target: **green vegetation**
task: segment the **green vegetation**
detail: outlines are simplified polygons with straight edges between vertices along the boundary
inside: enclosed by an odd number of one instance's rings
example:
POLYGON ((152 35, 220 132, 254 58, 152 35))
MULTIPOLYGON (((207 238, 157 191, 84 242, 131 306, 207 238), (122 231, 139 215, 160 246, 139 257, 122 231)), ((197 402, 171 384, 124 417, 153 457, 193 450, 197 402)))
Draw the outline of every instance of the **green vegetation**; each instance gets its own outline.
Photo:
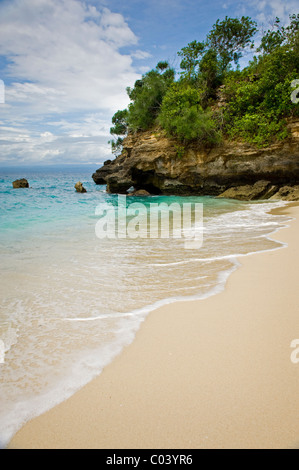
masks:
POLYGON ((122 146, 123 137, 119 137, 121 136, 125 136, 127 134, 128 130, 128 126, 127 122, 128 118, 128 111, 127 109, 123 110, 120 110, 115 113, 112 119, 112 122, 115 126, 110 128, 110 133, 114 138, 114 140, 107 142, 111 144, 112 152, 116 153, 120 151, 122 146))
POLYGON ((131 102, 126 110, 116 112, 112 119, 113 126, 110 131, 114 138, 111 142, 113 151, 120 151, 123 137, 129 132, 152 129, 156 127, 162 128, 168 136, 174 139, 178 153, 178 157, 183 155, 185 146, 194 142, 210 147, 219 143, 223 139, 238 139, 262 147, 288 136, 286 121, 290 117, 299 116, 299 106, 291 102, 291 82, 299 77, 299 14, 291 16, 288 26, 282 26, 278 17, 272 28, 260 34, 259 47, 255 46, 253 39, 257 32, 257 23, 244 15, 241 19, 225 17, 223 21, 217 20, 204 42, 193 41, 179 51, 177 55, 181 58, 179 75, 176 79, 175 72, 167 62, 159 62, 156 68, 143 75, 141 79, 136 81, 134 87, 126 89, 131 102), (239 60, 250 51, 252 59, 247 66, 240 70, 239 60))
POLYGON ((175 137, 179 141, 185 144, 191 141, 200 141, 198 142, 213 144, 219 142, 219 137, 215 123, 212 118, 210 110, 204 111, 201 104, 201 94, 199 90, 187 84, 182 87, 179 83, 174 83, 167 91, 162 102, 158 120, 162 128, 170 135, 175 137))
POLYGON ((131 101, 128 111, 128 126, 133 130, 146 130, 153 126, 158 115, 163 98, 165 95, 168 88, 174 81, 175 73, 173 69, 169 67, 168 62, 159 62, 156 68, 145 74, 141 80, 137 80, 133 89, 127 87, 127 92, 131 101))

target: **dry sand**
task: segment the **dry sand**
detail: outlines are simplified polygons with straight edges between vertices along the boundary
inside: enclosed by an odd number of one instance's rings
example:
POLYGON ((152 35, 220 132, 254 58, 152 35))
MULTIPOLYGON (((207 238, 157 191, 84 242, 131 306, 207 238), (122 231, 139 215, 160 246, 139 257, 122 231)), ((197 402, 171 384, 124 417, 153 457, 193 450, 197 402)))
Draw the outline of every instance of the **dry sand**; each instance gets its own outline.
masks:
POLYGON ((10 443, 9 448, 103 448, 120 449, 255 448, 299 448, 299 363, 291 362, 291 341, 299 337, 299 285, 298 278, 299 256, 299 207, 292 205, 286 211, 297 219, 290 222, 290 227, 279 231, 272 237, 288 243, 288 248, 253 255, 241 259, 241 267, 230 276, 226 288, 222 293, 201 301, 178 302, 163 307, 149 314, 132 343, 94 380, 60 405, 27 423, 14 437, 10 443))

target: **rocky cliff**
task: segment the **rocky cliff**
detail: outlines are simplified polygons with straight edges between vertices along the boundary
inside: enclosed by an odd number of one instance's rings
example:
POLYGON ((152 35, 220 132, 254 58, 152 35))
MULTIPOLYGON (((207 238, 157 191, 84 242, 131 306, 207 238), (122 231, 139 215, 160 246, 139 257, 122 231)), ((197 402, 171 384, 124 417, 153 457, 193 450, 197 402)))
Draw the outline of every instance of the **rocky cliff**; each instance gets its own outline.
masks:
POLYGON ((113 160, 108 160, 92 176, 96 184, 107 184, 107 192, 125 194, 132 186, 136 190, 143 189, 152 194, 185 195, 220 195, 242 199, 248 199, 269 198, 276 194, 280 197, 295 199, 299 198, 299 154, 299 121, 293 121, 288 124, 291 132, 290 137, 283 142, 260 149, 244 143, 236 142, 224 142, 220 146, 209 149, 203 148, 196 145, 190 145, 184 149, 174 141, 166 137, 160 129, 130 135, 124 139, 122 154, 113 160), (284 186, 289 186, 289 190, 281 190, 284 186))

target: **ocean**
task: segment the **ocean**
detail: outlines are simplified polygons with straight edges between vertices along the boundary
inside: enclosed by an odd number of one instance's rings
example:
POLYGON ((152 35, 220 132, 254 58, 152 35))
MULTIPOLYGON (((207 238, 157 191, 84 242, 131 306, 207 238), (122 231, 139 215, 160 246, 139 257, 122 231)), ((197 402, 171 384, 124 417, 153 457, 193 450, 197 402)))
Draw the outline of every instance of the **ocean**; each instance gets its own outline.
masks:
POLYGON ((4 447, 19 428, 27 421, 56 405, 101 373, 102 369, 133 340, 136 333, 150 311, 166 303, 181 299, 203 299, 224 289, 229 275, 238 267, 240 258, 256 252, 280 248, 284 245, 271 239, 271 234, 288 223, 288 216, 270 214, 269 209, 285 205, 276 201, 243 202, 210 197, 178 197, 172 196, 126 197, 126 206, 137 202, 150 211, 150 204, 200 204, 203 208, 203 244, 195 249, 186 249, 185 239, 172 233, 167 237, 99 237, 95 229, 102 213, 118 205, 118 196, 106 193, 105 186, 96 186, 91 178, 96 166, 76 166, 0 168, 0 258, 1 262, 0 303, 0 446, 4 447), (13 189, 12 181, 22 177, 28 178, 30 189, 13 189), (80 180, 87 191, 84 195, 77 193, 73 187, 80 180))

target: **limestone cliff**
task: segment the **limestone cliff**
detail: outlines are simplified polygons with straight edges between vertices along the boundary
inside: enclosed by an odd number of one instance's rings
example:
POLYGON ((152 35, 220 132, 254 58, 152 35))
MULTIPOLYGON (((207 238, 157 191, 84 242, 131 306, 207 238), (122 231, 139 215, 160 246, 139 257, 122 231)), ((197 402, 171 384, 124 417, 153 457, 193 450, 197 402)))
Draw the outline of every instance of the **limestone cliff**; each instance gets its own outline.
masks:
POLYGON ((233 190, 232 194, 228 193, 223 196, 244 199, 255 199, 274 196, 283 186, 290 185, 293 199, 299 194, 294 186, 299 185, 299 121, 293 121, 289 123, 291 134, 287 140, 262 149, 240 142, 225 142, 218 146, 210 149, 203 148, 196 145, 190 145, 183 150, 175 141, 166 137, 163 131, 157 130, 128 135, 124 140, 122 154, 113 160, 109 160, 99 169, 92 176, 96 184, 107 184, 107 191, 113 193, 126 193, 129 188, 133 186, 135 190, 144 189, 153 194, 184 195, 220 195, 229 189, 233 190), (241 186, 244 192, 238 197, 237 190, 241 186))

